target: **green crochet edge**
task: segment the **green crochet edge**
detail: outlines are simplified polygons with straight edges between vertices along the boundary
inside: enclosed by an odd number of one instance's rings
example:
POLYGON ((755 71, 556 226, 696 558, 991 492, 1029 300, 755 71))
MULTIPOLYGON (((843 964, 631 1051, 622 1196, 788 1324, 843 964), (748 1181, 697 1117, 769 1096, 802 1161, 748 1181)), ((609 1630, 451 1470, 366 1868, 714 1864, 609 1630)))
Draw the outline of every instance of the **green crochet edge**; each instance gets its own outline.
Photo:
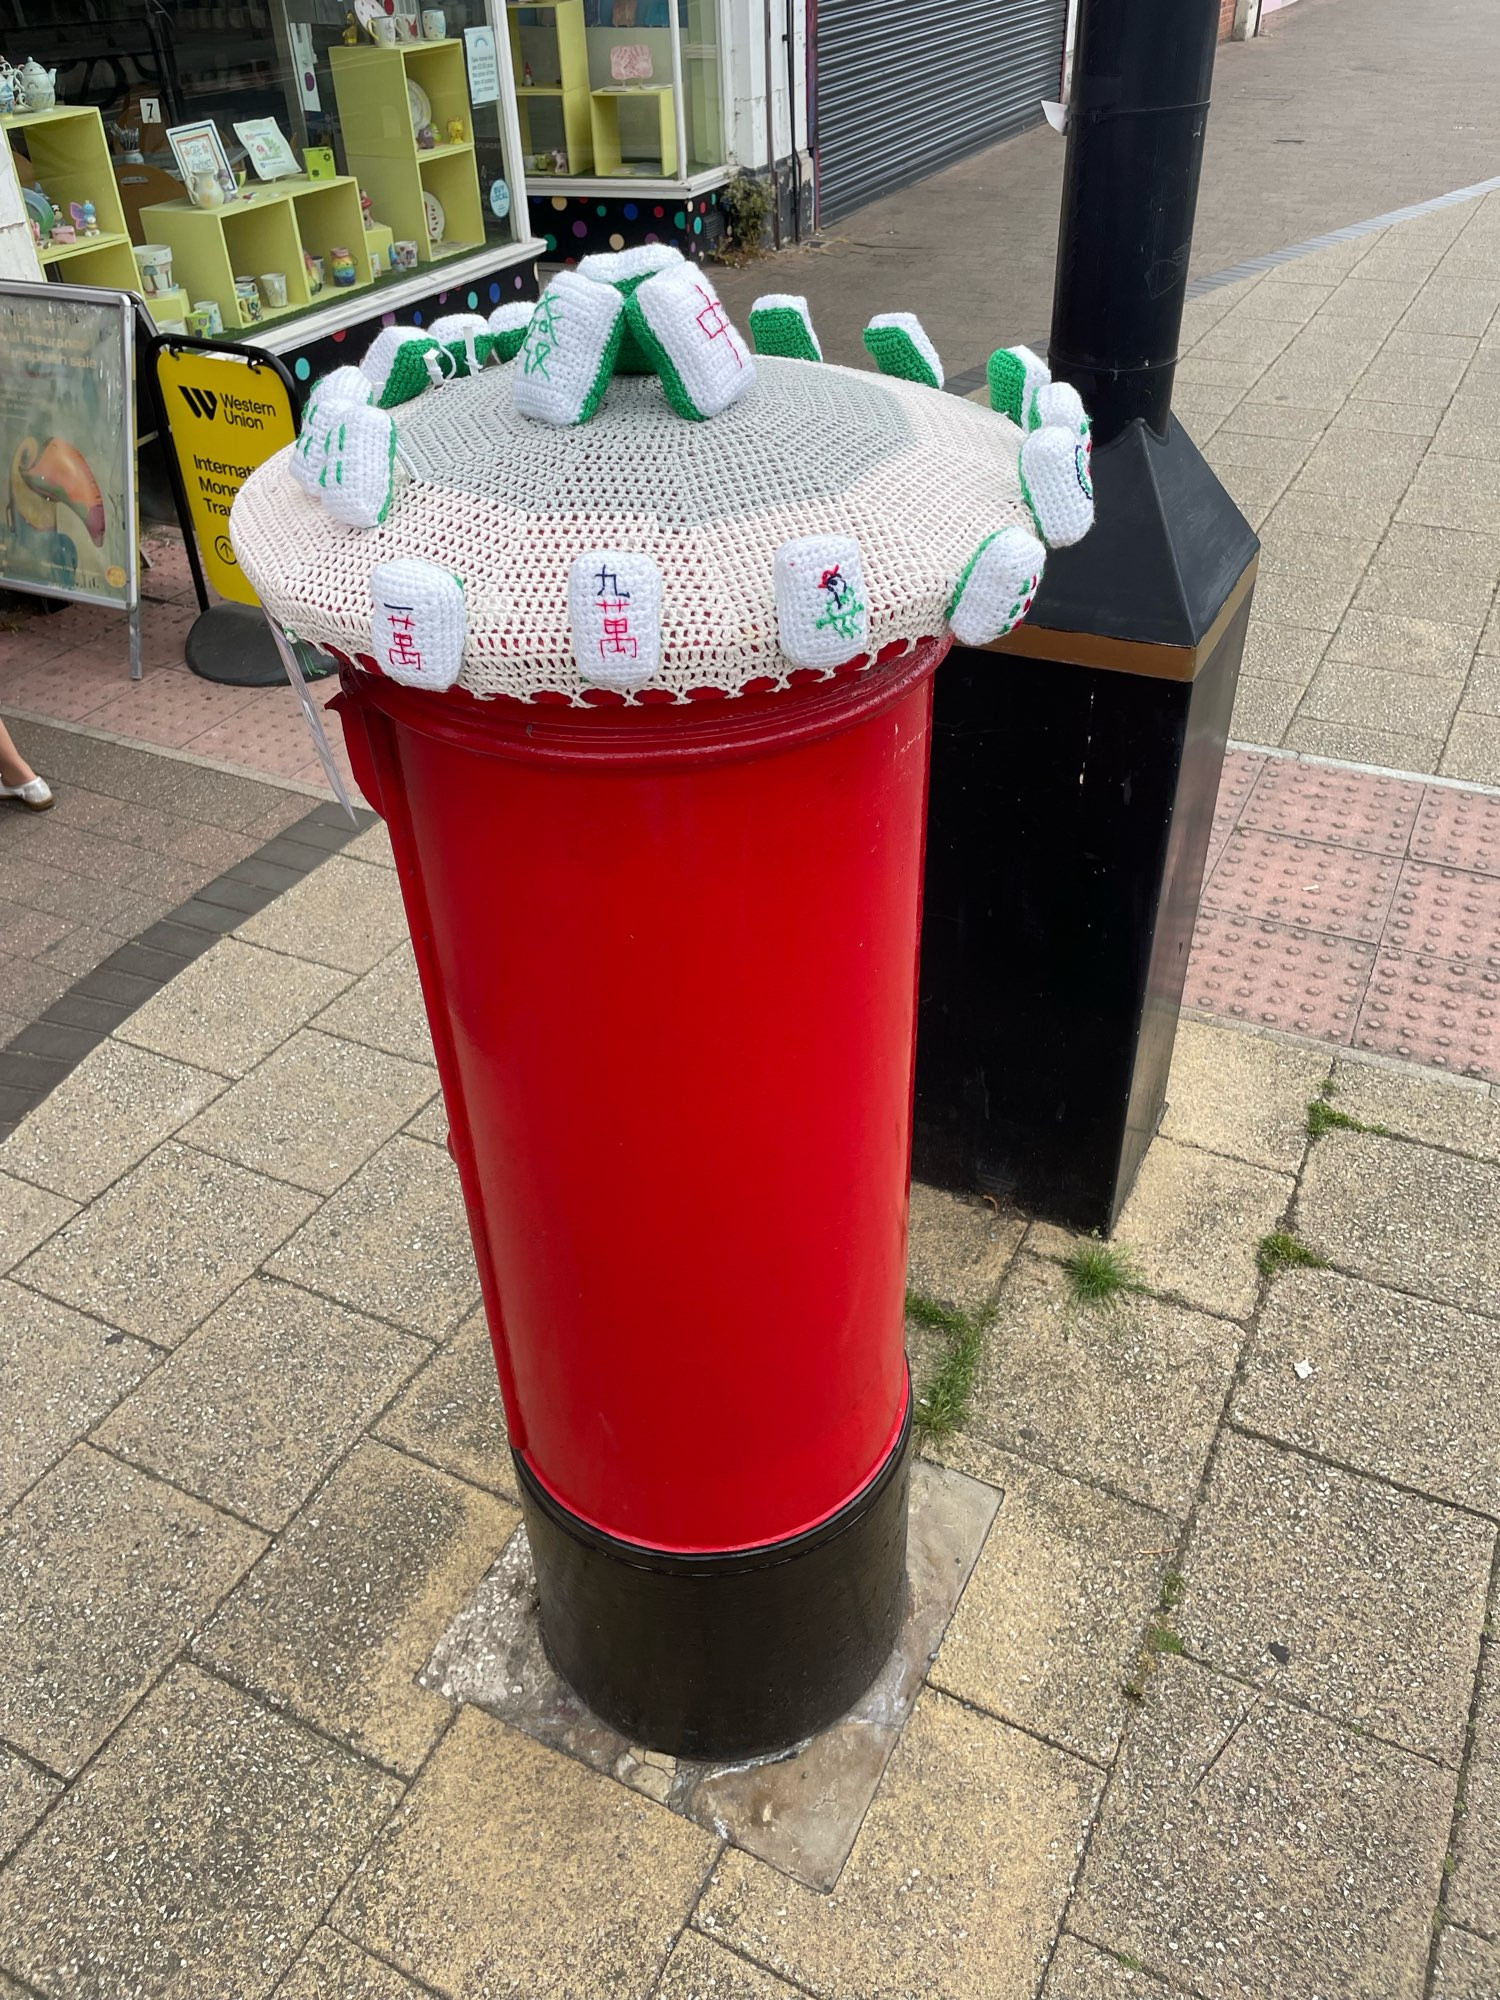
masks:
POLYGON ((520 326, 491 333, 492 352, 501 363, 508 363, 518 354, 525 341, 529 328, 529 321, 520 326))
MULTIPOLYGON (((985 537, 978 546, 962 571, 945 613, 945 618, 950 621, 960 605, 963 595, 984 552, 1004 530, 997 530, 985 537)), ((1019 623, 1024 615, 1025 591, 1012 602, 1006 621, 995 636, 1004 637, 1019 623)))
MULTIPOLYGON (((623 335, 616 365, 618 373, 629 375, 647 375, 653 372, 653 365, 647 353, 642 347, 633 325, 627 315, 622 319, 623 335)), ((642 272, 636 276, 619 281, 612 286, 628 304, 641 285, 657 272, 642 272)))
POLYGON ((806 320, 793 306, 777 306, 750 311, 749 322, 753 349, 758 354, 820 363, 822 358, 806 320))
POLYGON ((882 374, 915 382, 935 389, 941 386, 933 369, 923 357, 906 329, 892 326, 871 326, 864 329, 864 344, 882 374))
POLYGON ((603 352, 595 379, 575 421, 584 424, 595 415, 603 402, 610 381, 618 366, 626 335, 627 312, 622 310, 616 317, 609 339, 603 352))
POLYGON ((628 322, 636 343, 648 359, 649 368, 659 376, 669 404, 676 414, 690 421, 704 421, 705 413, 698 408, 665 348, 650 326, 633 292, 626 300, 625 313, 622 318, 628 322))
POLYGON ((1018 457, 1017 473, 1021 496, 1030 516, 1038 538, 1046 548, 1051 546, 1043 527, 1021 464, 1018 457))
POLYGON ((389 442, 385 498, 376 518, 375 526, 383 525, 387 518, 394 498, 394 470, 398 443, 396 427, 393 420, 389 426, 389 442))
POLYGON ((1003 348, 992 353, 987 364, 987 377, 992 410, 1007 415, 1024 429, 1022 407, 1026 381, 1026 366, 1013 351, 1003 348))
MULTIPOLYGON (((460 341, 441 344, 429 336, 415 335, 397 348, 387 380, 374 407, 387 411, 414 399, 434 385, 424 358, 433 351, 444 352, 453 363, 453 375, 447 379, 462 379, 470 374, 466 342, 460 341)), ((475 356, 481 369, 495 351, 500 336, 487 332, 476 337, 474 343, 475 356)))

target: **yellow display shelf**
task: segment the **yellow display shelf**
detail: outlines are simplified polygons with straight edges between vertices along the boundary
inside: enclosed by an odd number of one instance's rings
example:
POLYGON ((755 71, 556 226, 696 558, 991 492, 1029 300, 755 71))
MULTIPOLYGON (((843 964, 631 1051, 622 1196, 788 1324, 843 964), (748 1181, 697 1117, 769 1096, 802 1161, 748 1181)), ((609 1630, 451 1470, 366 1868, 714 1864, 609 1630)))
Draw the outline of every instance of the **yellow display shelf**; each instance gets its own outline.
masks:
POLYGON ((0 117, 0 128, 12 143, 19 138, 30 163, 35 184, 69 217, 71 203, 94 202, 100 234, 69 244, 40 247, 39 256, 43 267, 60 281, 139 292, 140 283, 100 112, 92 106, 58 106, 45 111, 12 113, 0 117))
POLYGON ((451 38, 388 48, 335 46, 329 50, 347 165, 360 186, 368 192, 376 218, 400 240, 415 241, 422 264, 484 241, 484 219, 462 42, 451 38), (466 137, 459 143, 443 138, 429 150, 418 146, 407 81, 418 84, 430 103, 433 130, 444 136, 453 120, 461 123, 466 137), (427 193, 441 203, 445 219, 442 236, 435 239, 428 228, 427 193))
POLYGON ((620 104, 645 99, 656 99, 661 177, 674 178, 678 165, 675 95, 672 85, 624 84, 592 90, 590 100, 595 173, 600 177, 642 174, 642 165, 634 159, 627 163, 622 157, 619 124, 620 104))
POLYGON ((305 256, 323 256, 327 275, 320 298, 369 285, 371 272, 357 182, 348 176, 317 180, 300 176, 258 186, 216 208, 199 208, 184 199, 142 208, 142 228, 172 249, 174 282, 186 289, 193 300, 215 299, 229 334, 306 308, 313 300, 305 256), (287 281, 287 307, 262 310, 257 320, 243 315, 235 294, 235 279, 281 272, 287 281), (328 262, 335 248, 350 250, 359 276, 355 286, 334 287, 328 262))
POLYGON ((590 77, 583 0, 543 0, 533 10, 552 14, 553 38, 550 52, 559 78, 556 83, 526 85, 519 80, 524 77, 527 58, 521 39, 520 6, 507 4, 508 27, 523 154, 529 176, 561 172, 550 164, 557 136, 557 112, 553 109, 547 130, 534 129, 531 110, 533 103, 560 107, 562 144, 570 176, 593 171, 595 139, 590 109, 590 77))

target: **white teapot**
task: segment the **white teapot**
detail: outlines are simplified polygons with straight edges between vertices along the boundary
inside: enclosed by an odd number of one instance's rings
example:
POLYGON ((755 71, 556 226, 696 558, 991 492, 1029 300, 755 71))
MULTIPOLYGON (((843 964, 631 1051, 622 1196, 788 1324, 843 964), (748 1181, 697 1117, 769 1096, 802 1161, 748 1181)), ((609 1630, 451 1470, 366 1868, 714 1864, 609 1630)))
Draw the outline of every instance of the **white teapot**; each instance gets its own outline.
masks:
POLYGON ((42 111, 53 107, 56 101, 55 83, 56 71, 44 69, 35 59, 29 59, 17 73, 17 81, 24 98, 25 108, 31 111, 42 111))

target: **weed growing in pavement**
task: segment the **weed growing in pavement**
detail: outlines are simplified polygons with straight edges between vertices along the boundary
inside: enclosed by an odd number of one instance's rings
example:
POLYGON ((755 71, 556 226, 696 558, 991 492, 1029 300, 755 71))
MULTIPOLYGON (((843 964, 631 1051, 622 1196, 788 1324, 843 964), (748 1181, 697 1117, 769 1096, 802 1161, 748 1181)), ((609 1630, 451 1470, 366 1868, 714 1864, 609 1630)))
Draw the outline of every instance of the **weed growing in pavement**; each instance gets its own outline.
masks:
POLYGON ((1274 1231, 1262 1238, 1257 1249, 1257 1266, 1262 1275, 1269 1277, 1284 1269, 1295 1268, 1327 1269, 1327 1262, 1289 1231, 1274 1231))
POLYGON ((1137 1292, 1143 1289, 1134 1263, 1128 1251, 1096 1241, 1083 1241, 1074 1245, 1062 1260, 1062 1267, 1068 1276, 1074 1302, 1081 1305, 1112 1306, 1123 1292, 1137 1292))
POLYGON ((1155 1654, 1181 1655, 1184 1651, 1184 1646, 1180 1637, 1168 1626, 1160 1624, 1153 1626, 1148 1636, 1148 1648, 1155 1654))
POLYGON ((942 1439, 961 1426, 969 1407, 986 1329, 993 1315, 992 1310, 972 1315, 946 1306, 919 1293, 908 1292, 905 1311, 920 1324, 946 1335, 947 1347, 942 1362, 916 1404, 914 1419, 919 1444, 942 1439))
POLYGON ((1146 1969, 1143 1961, 1125 1952, 1111 1949, 1109 1955, 1124 1968, 1132 1972, 1144 1972, 1146 1969))
POLYGON ((1308 1103, 1305 1129, 1310 1137, 1317 1138, 1332 1130, 1344 1130, 1390 1137, 1388 1128, 1377 1124, 1367 1123, 1336 1107, 1331 1101, 1338 1088, 1331 1076, 1319 1096, 1308 1103))
POLYGON ((1181 1600, 1185 1586, 1185 1581, 1181 1574, 1173 1570, 1169 1570, 1164 1573, 1159 1601, 1161 1611, 1169 1613, 1174 1610, 1181 1600))

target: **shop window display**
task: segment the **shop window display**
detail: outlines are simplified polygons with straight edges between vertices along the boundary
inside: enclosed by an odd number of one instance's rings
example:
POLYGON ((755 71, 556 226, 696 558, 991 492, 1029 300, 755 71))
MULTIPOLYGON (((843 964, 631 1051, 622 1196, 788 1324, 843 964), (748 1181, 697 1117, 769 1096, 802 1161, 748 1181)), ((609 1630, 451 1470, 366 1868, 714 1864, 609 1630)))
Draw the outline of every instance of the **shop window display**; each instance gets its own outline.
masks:
POLYGON ((409 0, 104 0, 87 21, 72 0, 30 0, 25 28, 0 30, 0 119, 16 157, 45 265, 74 280, 142 290, 160 327, 240 335, 333 306, 352 321, 380 311, 382 293, 400 294, 428 272, 439 282, 442 267, 517 250, 526 222, 511 146, 504 7, 481 0, 450 0, 424 8, 409 0), (71 234, 70 204, 91 205, 98 241, 71 234), (53 103, 35 82, 49 75, 53 103))

